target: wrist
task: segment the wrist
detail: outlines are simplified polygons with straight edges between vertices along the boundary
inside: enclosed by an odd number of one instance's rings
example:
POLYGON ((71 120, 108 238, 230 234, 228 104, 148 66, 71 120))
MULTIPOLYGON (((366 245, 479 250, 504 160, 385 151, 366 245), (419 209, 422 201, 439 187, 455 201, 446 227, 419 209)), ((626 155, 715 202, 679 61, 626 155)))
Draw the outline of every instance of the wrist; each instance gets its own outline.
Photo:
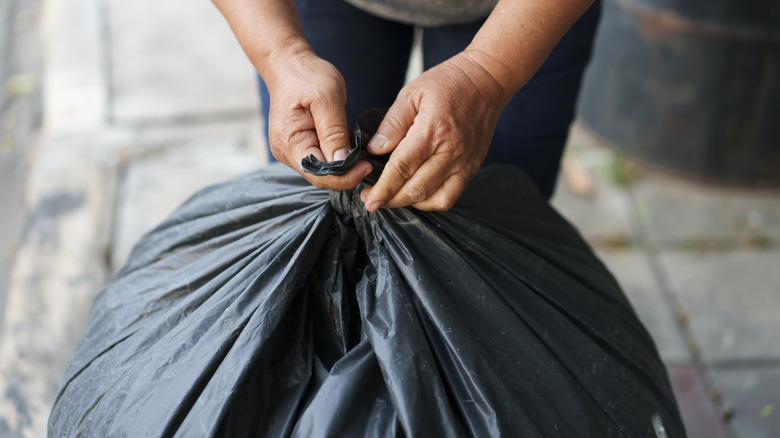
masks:
POLYGON ((294 34, 274 44, 262 61, 256 67, 260 75, 270 88, 279 78, 280 74, 284 69, 285 64, 295 57, 313 55, 313 51, 311 47, 302 35, 294 34))
POLYGON ((485 97, 495 104, 498 109, 502 111, 520 87, 521 85, 514 85, 517 81, 514 77, 513 72, 499 62, 482 51, 467 48, 452 60, 457 62, 458 66, 469 78, 485 97))
POLYGON ((488 73, 499 85, 504 94, 510 98, 524 86, 528 79, 523 77, 515 71, 508 65, 486 51, 476 48, 470 46, 464 50, 464 54, 488 73))

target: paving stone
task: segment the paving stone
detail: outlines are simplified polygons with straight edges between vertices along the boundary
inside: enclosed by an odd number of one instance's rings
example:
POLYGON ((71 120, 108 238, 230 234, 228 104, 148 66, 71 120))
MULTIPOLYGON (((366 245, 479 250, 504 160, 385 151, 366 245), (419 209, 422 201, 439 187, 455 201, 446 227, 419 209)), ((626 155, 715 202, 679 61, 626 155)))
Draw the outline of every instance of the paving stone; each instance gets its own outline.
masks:
POLYGON ((577 159, 589 171, 594 187, 593 195, 588 197, 579 196, 571 190, 561 175, 551 204, 565 217, 576 226, 587 240, 595 244, 619 243, 634 240, 633 233, 628 214, 631 204, 628 194, 624 189, 610 182, 608 175, 608 169, 613 156, 611 151, 602 147, 594 147, 591 140, 580 130, 573 129, 567 148, 567 154, 571 155, 568 159, 577 159))
POLYGON ((46 422, 60 382, 85 323, 90 303, 105 282, 107 273, 105 255, 108 247, 116 174, 116 169, 78 160, 50 160, 45 164, 39 162, 32 173, 28 188, 27 219, 13 269, 8 297, 6 315, 0 328, 0 437, 46 437, 46 422))
POLYGON ((102 128, 106 117, 107 83, 103 68, 105 61, 101 45, 102 38, 99 8, 100 0, 73 0, 68 2, 44 1, 43 25, 45 66, 43 103, 45 128, 50 135, 54 136, 93 131, 102 128))
POLYGON ((710 373, 714 384, 719 390, 725 404, 733 410, 732 416, 729 423, 738 438, 767 438, 780 436, 780 365, 770 368, 745 367, 736 369, 726 369, 714 370, 710 373))
POLYGON ((259 168, 264 164, 263 155, 259 155, 249 150, 240 136, 223 135, 202 138, 181 143, 154 154, 134 160, 128 165, 120 194, 112 255, 112 265, 116 271, 124 264, 133 246, 140 237, 159 223, 191 195, 201 188, 259 168))
POLYGON ((738 189, 699 184, 663 175, 654 174, 644 178, 632 187, 638 205, 637 211, 646 224, 651 238, 656 241, 678 247, 720 246, 759 247, 772 243, 780 247, 780 191, 738 189))
MULTIPOLYGON (((12 269, 16 256, 19 234, 22 228, 24 219, 24 205, 23 188, 26 184, 27 168, 22 166, 12 167, 6 164, 0 156, 0 206, 3 206, 0 210, 0 325, 4 318, 8 286, 12 269)), ((18 164, 13 162, 7 164, 18 164)))
POLYGON ((0 324, 5 314, 5 304, 18 241, 24 219, 24 196, 30 164, 30 157, 34 156, 40 135, 41 105, 42 52, 40 21, 41 0, 12 0, 0 2, 0 70, 0 87, 4 88, 0 93, 0 324), (7 81, 20 73, 31 79, 33 87, 27 94, 8 93, 5 87, 7 81))
POLYGON ((662 294, 650 268, 647 258, 640 250, 613 251, 601 249, 596 253, 616 278, 642 321, 652 336, 659 350, 662 360, 667 364, 686 364, 690 362, 690 357, 677 326, 675 319, 662 294))
POLYGON ((689 315, 691 329, 705 360, 730 362, 757 359, 766 360, 780 359, 780 318, 776 315, 780 305, 780 250, 769 251, 737 251, 718 253, 697 253, 665 252, 660 255, 663 268, 668 275, 670 286, 689 315))
POLYGON ((169 0, 165 1, 147 0, 125 1, 111 0, 107 3, 110 19, 111 51, 111 70, 113 86, 113 118, 117 123, 154 122, 159 123, 160 119, 196 118, 213 113, 253 112, 258 104, 254 70, 245 56, 219 11, 208 1, 169 0))
POLYGON ((131 160, 141 157, 148 157, 161 150, 177 145, 187 144, 194 139, 208 139, 224 137, 234 137, 248 144, 249 150, 262 153, 264 157, 268 155, 268 148, 264 139, 261 135, 262 121, 257 117, 249 117, 224 120, 194 121, 187 123, 178 123, 139 127, 124 127, 112 129, 110 133, 110 142, 118 157, 124 161, 131 160))
POLYGON ((692 365, 684 366, 670 366, 668 370, 672 386, 686 430, 688 438, 725 438, 729 436, 725 427, 696 369, 692 365))

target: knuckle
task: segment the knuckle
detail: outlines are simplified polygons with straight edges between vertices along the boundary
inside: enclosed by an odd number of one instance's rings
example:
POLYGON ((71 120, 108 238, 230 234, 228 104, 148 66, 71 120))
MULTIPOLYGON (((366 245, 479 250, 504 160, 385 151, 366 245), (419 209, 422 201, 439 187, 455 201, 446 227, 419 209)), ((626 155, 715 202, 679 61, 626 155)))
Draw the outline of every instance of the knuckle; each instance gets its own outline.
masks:
POLYGON ((343 80, 338 80, 338 78, 332 77, 328 77, 327 79, 316 84, 315 88, 311 92, 312 96, 311 97, 313 101, 316 101, 330 103, 341 102, 342 100, 346 100, 346 89, 343 80))
POLYGON ((428 197, 428 193, 422 188, 416 185, 406 185, 403 189, 403 196, 407 198, 410 203, 413 204, 419 203, 425 201, 428 197))
POLYGON ((450 118, 444 118, 431 123, 431 138, 439 140, 443 144, 447 145, 451 142, 447 141, 453 139, 453 134, 463 129, 459 124, 450 118))
POLYGON ((398 96, 393 104, 385 115, 380 125, 383 132, 388 131, 392 134, 396 134, 401 135, 406 133, 406 131, 413 122, 417 114, 415 106, 409 95, 402 91, 398 96))
POLYGON ((281 140, 283 140, 283 144, 287 146, 293 146, 303 144, 307 141, 309 136, 307 131, 294 131, 286 134, 281 140))
POLYGON ((403 124, 397 116, 391 114, 387 114, 383 120, 382 125, 389 130, 394 132, 402 129, 403 124))
POLYGON ((281 120, 276 123, 271 125, 269 131, 269 140, 273 143, 287 145, 295 144, 300 141, 305 136, 307 131, 300 121, 292 117, 288 117, 281 120))
POLYGON ((403 130, 403 124, 399 118, 391 114, 387 114, 382 122, 381 127, 382 127, 381 132, 386 135, 389 134, 389 137, 393 137, 403 130))
POLYGON ((349 136, 347 131, 341 127, 337 126, 330 126, 317 130, 318 137, 320 141, 320 143, 335 144, 347 142, 348 144, 349 136))
POLYGON ((461 185, 466 186, 470 180, 471 181, 478 172, 482 161, 480 159, 478 162, 473 160, 464 164, 464 169, 456 174, 461 185))
POLYGON ((456 199, 449 197, 438 197, 440 198, 433 199, 430 205, 432 211, 447 211, 451 209, 455 205, 456 199))
POLYGON ((404 160, 399 160, 395 162, 394 170, 403 181, 406 181, 410 179, 414 173, 415 169, 408 161, 404 160))
POLYGON ((441 120, 437 120, 435 123, 431 123, 432 133, 431 135, 433 138, 440 139, 448 137, 452 132, 451 125, 445 121, 441 120))
POLYGON ((435 149, 431 148, 432 144, 427 136, 419 136, 408 140, 399 145, 399 152, 398 154, 399 162, 406 162, 413 172, 417 168, 415 167, 421 165, 432 156, 435 155, 435 149))

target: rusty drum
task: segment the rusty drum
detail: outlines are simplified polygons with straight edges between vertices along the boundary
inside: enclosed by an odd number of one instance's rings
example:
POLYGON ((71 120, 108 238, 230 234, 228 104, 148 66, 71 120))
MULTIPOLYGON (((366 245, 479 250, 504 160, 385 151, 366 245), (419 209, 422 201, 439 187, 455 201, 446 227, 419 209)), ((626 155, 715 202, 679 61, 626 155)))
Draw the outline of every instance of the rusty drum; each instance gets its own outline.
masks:
POLYGON ((606 0, 592 63, 585 77, 579 107, 580 116, 591 129, 630 155, 647 162, 692 176, 721 181, 780 186, 780 0, 723 1, 687 0, 606 0))

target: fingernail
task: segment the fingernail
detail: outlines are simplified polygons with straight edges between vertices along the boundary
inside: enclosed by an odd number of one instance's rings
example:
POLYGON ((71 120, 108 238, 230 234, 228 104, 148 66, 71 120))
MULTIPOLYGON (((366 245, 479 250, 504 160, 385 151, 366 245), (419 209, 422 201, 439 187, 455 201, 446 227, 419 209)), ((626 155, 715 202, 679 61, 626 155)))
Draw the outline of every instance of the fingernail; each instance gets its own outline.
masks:
POLYGON ((346 149, 339 149, 334 152, 333 156, 333 160, 336 161, 343 161, 346 157, 348 153, 346 149))
POLYGON ((370 149, 381 149, 386 145, 387 141, 386 137, 384 135, 380 134, 375 134, 366 146, 370 149))

